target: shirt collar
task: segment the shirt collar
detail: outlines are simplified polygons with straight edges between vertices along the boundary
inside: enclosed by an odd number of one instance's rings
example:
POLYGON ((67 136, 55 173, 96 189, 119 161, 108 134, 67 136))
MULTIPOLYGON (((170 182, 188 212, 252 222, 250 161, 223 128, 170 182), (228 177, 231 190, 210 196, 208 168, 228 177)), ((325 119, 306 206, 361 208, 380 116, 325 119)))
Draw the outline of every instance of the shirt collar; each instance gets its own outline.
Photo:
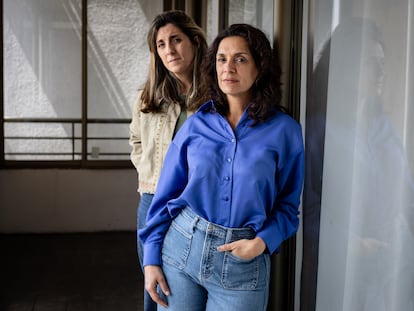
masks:
MULTIPOLYGON (((198 111, 217 111, 214 100, 209 100, 203 104, 199 107, 198 111)), ((248 113, 248 111, 250 107, 251 103, 249 103, 244 112, 244 114, 248 113)))
POLYGON ((204 111, 202 112, 211 111, 216 111, 216 106, 215 108, 214 100, 209 100, 203 104, 199 107, 198 111, 204 111))

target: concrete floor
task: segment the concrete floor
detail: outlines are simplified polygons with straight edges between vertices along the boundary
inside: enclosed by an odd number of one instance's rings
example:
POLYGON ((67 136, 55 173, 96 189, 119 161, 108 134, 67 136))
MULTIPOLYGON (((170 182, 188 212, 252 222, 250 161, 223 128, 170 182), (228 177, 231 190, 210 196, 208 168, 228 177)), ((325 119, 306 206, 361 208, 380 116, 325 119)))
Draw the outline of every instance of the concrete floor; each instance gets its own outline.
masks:
POLYGON ((33 235, 29 234, 15 235, 0 235, 0 311, 6 311, 125 311, 137 311, 142 310, 143 279, 136 255, 135 232, 114 233, 56 234, 33 235))

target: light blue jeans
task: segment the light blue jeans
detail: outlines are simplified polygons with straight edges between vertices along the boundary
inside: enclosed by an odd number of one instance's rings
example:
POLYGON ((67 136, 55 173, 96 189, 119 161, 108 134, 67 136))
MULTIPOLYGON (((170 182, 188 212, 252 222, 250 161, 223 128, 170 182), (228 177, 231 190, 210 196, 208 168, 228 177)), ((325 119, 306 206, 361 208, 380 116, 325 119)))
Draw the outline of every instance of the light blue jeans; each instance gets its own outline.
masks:
POLYGON ((263 254, 253 259, 247 260, 235 256, 230 252, 218 252, 216 248, 220 245, 242 239, 251 239, 255 237, 255 233, 250 228, 231 229, 213 224, 198 216, 197 216, 188 206, 173 221, 165 237, 162 253, 163 264, 162 268, 170 289, 171 295, 163 298, 168 301, 168 310, 158 305, 158 310, 179 311, 215 311, 219 310, 234 311, 265 311, 267 306, 270 274, 270 254, 263 254))
MULTIPOLYGON (((146 224, 146 219, 148 212, 148 210, 154 196, 153 194, 143 193, 141 196, 137 211, 137 251, 141 269, 143 269, 142 262, 143 264, 143 245, 138 236, 138 230, 144 228, 146 224)), ((157 311, 157 305, 152 299, 144 287, 144 294, 143 292, 144 302, 144 311, 157 311)))

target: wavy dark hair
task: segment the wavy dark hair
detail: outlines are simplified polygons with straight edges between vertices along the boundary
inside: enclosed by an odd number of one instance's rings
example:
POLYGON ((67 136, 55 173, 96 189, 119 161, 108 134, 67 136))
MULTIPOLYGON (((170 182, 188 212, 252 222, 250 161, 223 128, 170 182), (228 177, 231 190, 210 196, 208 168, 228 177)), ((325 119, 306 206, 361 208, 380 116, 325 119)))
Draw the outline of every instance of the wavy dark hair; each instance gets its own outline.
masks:
POLYGON ((277 112, 285 109, 280 105, 281 99, 281 69, 278 50, 272 48, 269 41, 264 33, 259 29, 247 24, 233 24, 219 34, 211 44, 205 57, 202 64, 202 83, 205 94, 202 101, 214 99, 217 111, 223 115, 227 115, 229 111, 229 107, 225 95, 220 89, 218 85, 216 65, 216 56, 220 42, 225 38, 235 36, 245 38, 258 70, 258 76, 252 88, 252 93, 251 104, 249 110, 249 116, 258 123, 264 121, 277 112))
POLYGON ((182 11, 176 10, 164 12, 155 16, 152 22, 147 35, 147 42, 150 52, 150 62, 149 75, 141 95, 141 100, 143 104, 141 111, 145 113, 161 111, 161 107, 164 102, 171 103, 178 103, 182 101, 180 97, 181 82, 163 65, 162 61, 157 52, 156 41, 157 35, 160 28, 168 24, 172 24, 181 30, 190 40, 194 46, 195 50, 195 55, 193 63, 193 78, 192 85, 187 94, 186 99, 186 105, 189 110, 194 110, 198 107, 195 106, 201 96, 200 87, 200 67, 202 60, 206 53, 207 49, 207 44, 205 34, 201 28, 196 24, 192 18, 182 11))

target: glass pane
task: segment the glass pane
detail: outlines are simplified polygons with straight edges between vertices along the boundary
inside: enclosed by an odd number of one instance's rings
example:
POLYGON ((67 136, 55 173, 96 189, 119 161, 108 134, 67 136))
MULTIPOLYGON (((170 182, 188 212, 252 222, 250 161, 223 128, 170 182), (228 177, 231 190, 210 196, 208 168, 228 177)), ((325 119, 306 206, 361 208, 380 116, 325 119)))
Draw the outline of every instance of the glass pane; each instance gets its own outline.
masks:
POLYGON ((4 66, 4 109, 5 123, 4 127, 5 143, 5 160, 63 160, 72 159, 72 128, 70 124, 63 123, 31 122, 33 118, 38 119, 79 119, 81 115, 81 96, 82 82, 80 78, 82 73, 81 26, 81 0, 68 0, 64 1, 46 0, 4 0, 3 28, 4 42, 3 48, 4 66))
POLYGON ((147 30, 154 15, 162 11, 163 0, 151 1, 128 1, 106 0, 88 0, 88 118, 131 118, 131 106, 138 89, 142 86, 145 81, 149 64, 149 54, 146 39, 147 30))
POLYGON ((97 124, 89 124, 88 129, 88 160, 129 160, 131 150, 128 142, 129 134, 129 123, 99 123, 97 124))
MULTIPOLYGON (((247 23, 257 27, 264 31, 272 45, 273 42, 273 27, 274 5, 272 0, 229 0, 228 26, 235 23, 247 23)), ((218 0, 212 0, 207 2, 207 21, 206 30, 208 43, 211 43, 217 35, 219 31, 219 22, 218 18, 220 9, 218 0)))
MULTIPOLYGON (((413 152, 414 130, 413 90, 414 79, 414 7, 411 0, 392 1, 345 1, 317 0, 315 4, 312 19, 313 56, 308 65, 313 69, 309 83, 311 91, 307 97, 306 118, 307 178, 305 183, 303 211, 304 241, 303 268, 302 298, 316 294, 315 307, 308 310, 359 310, 363 311, 380 310, 414 310, 413 292, 414 288, 414 156, 413 152), (307 272, 317 266, 313 280, 317 280, 317 284, 309 282, 310 278, 307 272)), ((309 307, 309 300, 302 299, 301 305, 309 307)))
POLYGON ((206 16, 207 20, 206 31, 207 42, 208 44, 212 43, 212 42, 217 35, 219 31, 219 19, 218 21, 219 13, 219 0, 211 0, 207 2, 207 11, 206 16))
POLYGON ((88 160, 130 160, 130 149, 128 146, 127 140, 108 139, 102 140, 89 139, 88 143, 90 147, 88 150, 88 160))
POLYGON ((81 0, 68 0, 64 1, 46 0, 3 0, 4 43, 3 47, 4 67, 4 111, 5 117, 22 118, 79 118, 81 114, 81 19, 81 0))
POLYGON ((229 0, 229 9, 228 24, 230 25, 236 23, 247 23, 257 27, 261 29, 265 33, 272 44, 273 40, 273 11, 274 9, 272 0, 229 0))
POLYGON ((76 126, 81 126, 70 122, 69 123, 37 122, 15 122, 13 123, 6 123, 4 129, 5 143, 5 156, 6 160, 24 160, 28 161, 41 160, 79 160, 81 155, 80 150, 76 150, 75 146, 76 142, 80 142, 80 136, 76 136, 76 126))

